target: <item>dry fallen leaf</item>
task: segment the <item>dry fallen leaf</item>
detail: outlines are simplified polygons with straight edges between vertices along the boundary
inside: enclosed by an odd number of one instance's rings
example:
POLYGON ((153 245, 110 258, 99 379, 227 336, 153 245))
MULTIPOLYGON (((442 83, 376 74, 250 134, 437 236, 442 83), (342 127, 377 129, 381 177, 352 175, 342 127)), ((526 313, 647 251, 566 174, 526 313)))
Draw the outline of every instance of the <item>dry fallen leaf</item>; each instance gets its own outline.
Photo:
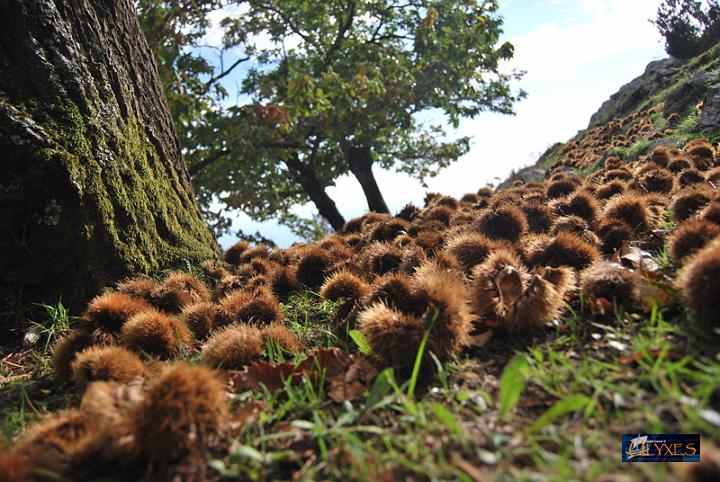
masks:
POLYGON ((254 390, 266 388, 271 391, 283 390, 285 381, 292 377, 293 383, 298 383, 305 376, 315 379, 319 377, 320 373, 324 372, 326 377, 330 378, 344 372, 351 361, 350 355, 336 347, 311 351, 305 359, 298 364, 290 361, 274 365, 264 361, 254 363, 237 372, 232 373, 229 378, 230 392, 237 393, 247 390, 254 390))
POLYGON ((362 396, 368 388, 377 374, 378 370, 375 365, 370 362, 368 358, 361 354, 352 354, 352 364, 347 366, 347 370, 327 379, 329 386, 328 394, 332 400, 339 402, 356 399, 362 396))

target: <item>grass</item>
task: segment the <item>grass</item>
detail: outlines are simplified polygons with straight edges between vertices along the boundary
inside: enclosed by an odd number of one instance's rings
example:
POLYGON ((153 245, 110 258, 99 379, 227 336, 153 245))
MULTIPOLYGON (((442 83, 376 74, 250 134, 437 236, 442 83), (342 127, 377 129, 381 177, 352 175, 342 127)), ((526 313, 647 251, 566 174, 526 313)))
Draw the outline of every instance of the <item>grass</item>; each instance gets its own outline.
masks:
MULTIPOLYGON (((283 391, 248 391, 235 395, 233 402, 236 412, 254 404, 262 408, 255 421, 236 434, 228 453, 209 462, 220 476, 245 480, 287 479, 294 475, 299 480, 377 480, 389 478, 478 481, 478 474, 488 480, 590 480, 604 474, 622 473, 660 480, 673 480, 672 466, 656 463, 651 468, 620 464, 620 433, 649 432, 702 433, 704 445, 720 441, 716 398, 720 390, 720 360, 694 331, 685 313, 653 308, 645 318, 617 311, 615 318, 594 321, 578 298, 561 322, 548 327, 544 336, 534 339, 494 339, 491 346, 466 353, 459 359, 443 365, 436 360, 434 373, 419 369, 419 362, 408 380, 397 379, 391 368, 380 373, 359 400, 336 403, 329 398, 325 377, 305 377, 298 383, 287 382, 283 391)), ((45 413, 78 404, 76 391, 57 385, 50 377, 45 346, 40 345, 19 364, 31 376, 0 385, 0 401, 3 438, 11 439, 45 413)), ((283 307, 290 327, 310 340, 307 349, 347 343, 347 350, 363 346, 363 340, 350 336, 346 341, 330 335, 338 304, 321 300, 315 292, 307 291, 290 299, 283 307)), ((279 346, 267 345, 266 356, 275 363, 291 358, 279 346)), ((72 319, 58 306, 48 310, 65 330, 72 319)), ((2 377, 18 372, 6 364, 2 366, 2 377)), ((422 346, 416 356, 416 362, 426 355, 422 346)), ((49 330, 43 336, 54 337, 58 332, 49 330)), ((669 261, 663 269, 674 269, 669 261)))
MULTIPOLYGON (((659 480, 672 480, 674 475, 669 464, 658 464, 650 468, 620 464, 619 434, 643 431, 701 433, 704 441, 720 440, 720 427, 714 424, 718 415, 713 405, 720 390, 720 359, 708 357, 709 350, 692 331, 685 314, 654 308, 646 318, 619 312, 614 319, 593 321, 578 299, 566 320, 536 340, 497 340, 489 352, 470 353, 448 365, 436 364, 436 373, 415 370, 409 380, 397 380, 391 369, 382 372, 360 400, 338 404, 328 400, 324 380, 305 379, 300 385, 288 385, 283 393, 242 393, 235 398, 238 405, 261 401, 268 409, 234 441, 232 453, 211 463, 223 476, 242 476, 253 480, 284 479, 294 473, 298 480, 336 479, 375 480, 387 477, 441 480, 475 480, 479 469, 487 480, 587 480, 608 473, 627 473, 659 480)), ((415 360, 423 356, 422 346, 415 360)), ((303 306, 309 298, 299 298, 303 306)))

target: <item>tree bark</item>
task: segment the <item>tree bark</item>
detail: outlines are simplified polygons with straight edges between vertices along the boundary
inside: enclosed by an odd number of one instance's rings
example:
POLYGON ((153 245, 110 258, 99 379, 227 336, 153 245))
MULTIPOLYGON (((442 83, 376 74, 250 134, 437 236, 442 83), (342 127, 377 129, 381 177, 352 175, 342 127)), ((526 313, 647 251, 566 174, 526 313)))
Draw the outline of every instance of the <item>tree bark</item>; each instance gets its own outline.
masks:
POLYGON ((345 219, 339 211, 334 201, 329 197, 324 188, 315 175, 313 171, 306 166, 300 161, 295 153, 293 157, 285 161, 288 168, 289 168, 315 205, 319 212, 330 224, 335 231, 341 230, 345 224, 345 219))
POLYGON ((345 154, 351 171, 361 185, 367 201, 369 210, 381 213, 389 213, 389 210, 372 171, 373 160, 371 154, 370 149, 366 147, 359 147, 349 146, 345 149, 345 154))
POLYGON ((21 297, 27 302, 56 303, 60 297, 66 306, 77 308, 101 288, 132 272, 150 273, 216 256, 217 243, 200 216, 150 48, 145 41, 131 0, 0 0, 0 150, 2 158, 0 185, 0 271, 6 296, 21 297))

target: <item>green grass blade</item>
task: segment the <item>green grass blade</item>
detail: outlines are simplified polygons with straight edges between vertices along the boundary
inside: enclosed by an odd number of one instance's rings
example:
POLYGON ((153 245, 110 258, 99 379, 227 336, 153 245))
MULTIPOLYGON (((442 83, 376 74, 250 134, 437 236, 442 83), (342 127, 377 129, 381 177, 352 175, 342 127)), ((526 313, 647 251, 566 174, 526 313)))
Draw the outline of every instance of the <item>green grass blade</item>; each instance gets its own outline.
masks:
POLYGON ((504 421, 508 413, 515 407, 526 384, 529 367, 529 363, 527 359, 524 355, 518 355, 510 361, 505 368, 501 377, 500 383, 499 404, 500 419, 504 421))
POLYGON ((557 402, 551 407, 539 418, 535 422, 528 430, 528 433, 534 432, 540 430, 550 424, 557 418, 566 414, 576 412, 584 409, 591 400, 586 395, 571 395, 557 402))

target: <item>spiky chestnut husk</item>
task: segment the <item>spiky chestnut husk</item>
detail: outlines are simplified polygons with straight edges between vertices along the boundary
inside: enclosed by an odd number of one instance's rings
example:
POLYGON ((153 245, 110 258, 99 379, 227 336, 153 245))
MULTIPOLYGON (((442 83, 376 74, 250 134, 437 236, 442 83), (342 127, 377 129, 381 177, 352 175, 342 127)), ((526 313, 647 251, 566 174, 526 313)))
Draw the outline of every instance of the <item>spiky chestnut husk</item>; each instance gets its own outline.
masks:
POLYGON ((671 160, 668 164, 667 168, 672 172, 677 174, 684 170, 692 167, 692 163, 687 159, 680 157, 678 157, 671 160))
POLYGON ((299 283, 309 287, 319 287, 324 281, 327 275, 329 275, 335 260, 328 251, 315 247, 309 247, 304 252, 297 267, 296 276, 299 283))
POLYGON ((273 269, 271 263, 267 259, 263 258, 252 258, 247 264, 252 271, 256 275, 267 275, 271 273, 273 269))
POLYGON ((161 285, 151 294, 151 301, 154 306, 169 313, 179 313, 183 307, 190 304, 210 300, 210 293, 208 289, 202 282, 192 275, 185 273, 173 273, 165 279, 161 285))
POLYGON ((699 215, 701 219, 705 221, 714 223, 720 226, 720 202, 714 201, 704 208, 702 210, 699 215))
POLYGON ((67 381, 71 378, 72 372, 72 363, 79 352, 92 345, 93 341, 90 335, 85 331, 75 329, 58 340, 54 345, 52 351, 52 363, 55 375, 58 380, 67 381))
POLYGON ((568 199, 559 206, 561 212, 559 214, 567 216, 571 215, 579 217, 591 224, 596 219, 599 209, 598 204, 592 195, 586 192, 580 191, 570 196, 568 199))
POLYGON ((397 213, 396 217, 409 222, 413 221, 418 215, 420 211, 418 207, 411 203, 404 205, 404 207, 397 213))
POLYGON ((171 357, 179 353, 181 349, 187 346, 191 339, 191 335, 187 327, 181 322, 172 316, 154 309, 148 309, 132 317, 121 329, 120 338, 124 344, 136 351, 162 357, 171 357))
POLYGON ((563 197, 568 195, 575 191, 580 185, 574 180, 569 178, 562 178, 554 181, 549 182, 546 187, 545 193, 547 197, 551 199, 555 199, 563 197))
POLYGON ((466 232, 455 236, 448 241, 445 249, 449 253, 456 259, 465 273, 469 274, 475 266, 481 263, 487 258, 491 251, 498 247, 502 244, 478 233, 466 232))
POLYGON ((434 263, 427 263, 417 269, 414 279, 418 291, 427 302, 427 309, 424 314, 424 320, 432 324, 428 341, 428 347, 438 358, 442 363, 456 356, 467 343, 469 335, 473 327, 473 316, 467 301, 467 290, 463 279, 459 273, 441 267, 434 263))
POLYGON ((249 242, 244 240, 240 240, 227 249, 223 255, 224 261, 232 265, 237 265, 241 264, 240 257, 250 246, 249 242))
POLYGON ((261 335, 266 346, 271 341, 281 347, 289 353, 294 354, 299 353, 303 346, 299 339, 285 326, 280 324, 274 324, 264 327, 261 331, 261 335))
POLYGON ((529 241, 527 257, 528 263, 534 266, 547 266, 551 267, 568 266, 580 270, 585 268, 600 258, 600 253, 596 247, 588 243, 578 236, 571 233, 561 232, 553 237, 537 237, 529 241))
POLYGON ((603 181, 607 183, 611 181, 628 181, 632 179, 632 173, 628 169, 624 168, 618 168, 620 169, 615 169, 607 171, 603 177, 603 181))
POLYGON ((715 188, 720 187, 720 166, 712 169, 707 172, 705 178, 707 182, 711 184, 715 188))
POLYGON ((413 274, 417 268, 427 260, 427 256, 422 247, 418 246, 413 243, 404 248, 402 252, 402 262, 399 271, 406 274, 413 274))
POLYGON ((483 213, 478 222, 478 230, 487 237, 494 240, 504 240, 514 244, 527 232, 528 224, 522 211, 514 206, 508 205, 503 205, 495 209, 488 209, 483 213))
POLYGON ((259 325, 265 325, 280 322, 285 318, 277 300, 269 290, 265 288, 258 288, 253 291, 242 290, 232 293, 224 298, 220 303, 221 309, 227 314, 229 322, 234 322, 251 323, 259 325))
POLYGON ((481 318, 488 316, 503 317, 509 307, 523 290, 528 277, 527 270, 516 253, 512 250, 506 248, 493 251, 484 262, 476 266, 472 272, 472 282, 470 292, 470 300, 474 314, 481 318), (501 274, 505 282, 499 283, 501 274))
POLYGON ((554 235, 562 231, 569 232, 580 236, 590 228, 587 221, 580 217, 572 215, 567 216, 563 216, 556 218, 552 225, 550 232, 554 235))
POLYGON ((604 168, 607 170, 617 169, 623 166, 623 162, 620 157, 616 156, 610 156, 605 160, 604 164, 604 168))
POLYGON ((393 367, 403 373, 407 371, 413 364, 423 337, 425 329, 421 321, 416 318, 388 306, 380 302, 371 305, 358 314, 358 329, 364 335, 374 354, 383 366, 393 367))
POLYGON ((488 200, 493 197, 494 193, 493 189, 489 187, 481 187, 483 188, 479 188, 476 194, 482 198, 488 199, 488 200))
POLYGON ((229 275, 222 278, 218 283, 216 287, 216 295, 218 299, 221 299, 233 292, 245 288, 246 281, 237 276, 233 275, 229 275))
POLYGON ((200 302, 184 308, 179 317, 182 322, 186 325, 196 339, 201 340, 205 339, 214 328, 228 324, 229 320, 227 315, 221 307, 217 304, 209 302, 200 302))
POLYGON ((362 265, 367 272, 380 276, 387 273, 397 271, 402 263, 402 253, 401 249, 387 243, 372 243, 363 250, 362 259, 362 265))
POLYGON ((537 331, 550 321, 556 318, 560 313, 564 305, 563 293, 559 292, 553 284, 536 273, 531 279, 526 288, 510 307, 505 318, 504 328, 510 333, 514 335, 528 334, 537 331))
POLYGON ((670 162, 671 156, 669 149, 665 146, 657 146, 652 152, 649 157, 649 160, 662 167, 666 167, 670 162))
POLYGON ((120 329, 132 316, 149 308, 148 304, 143 300, 126 294, 115 292, 109 292, 92 298, 79 323, 80 328, 90 334, 94 343, 105 344, 117 343, 120 329))
POLYGON ((275 271, 271 277, 270 281, 270 285, 274 294, 281 300, 287 300, 291 294, 299 291, 300 287, 297 280, 295 267, 283 266, 275 271))
POLYGON ((684 221, 678 225, 671 235, 669 241, 669 249, 671 257, 674 261, 681 263, 687 258, 700 250, 712 240, 720 235, 720 227, 719 225, 697 218, 684 221))
POLYGON ((441 248, 445 238, 446 226, 436 221, 434 221, 423 225, 423 229, 418 232, 414 238, 415 239, 415 243, 429 253, 435 252, 441 248), (440 226, 432 226, 432 227, 438 229, 431 229, 431 226, 436 223, 440 226))
POLYGON ((528 232, 534 234, 546 233, 549 229, 552 222, 552 214, 547 205, 538 203, 530 203, 522 206, 522 210, 526 218, 528 225, 528 232))
POLYGON ((624 192, 626 188, 626 185, 623 181, 615 180, 606 183, 599 187, 595 192, 595 197, 600 200, 606 200, 611 198, 624 192))
POLYGON ((603 221, 612 220, 619 220, 625 223, 636 232, 650 229, 652 215, 643 197, 632 193, 627 193, 611 198, 607 203, 604 209, 603 216, 603 221))
POLYGON ((632 230, 625 222, 618 220, 607 219, 598 224, 597 233, 601 241, 600 247, 603 254, 607 255, 611 255, 621 248, 624 243, 629 242, 632 237, 632 230))
POLYGON ((423 209, 421 213, 422 220, 426 222, 433 221, 437 221, 441 223, 447 227, 455 211, 447 206, 435 206, 435 207, 423 209))
POLYGON ((116 286, 117 292, 125 294, 133 297, 142 299, 149 303, 151 298, 151 294, 158 286, 154 280, 150 278, 137 276, 137 277, 129 278, 118 282, 116 286))
POLYGON ((49 415, 29 428, 17 443, 12 452, 13 456, 30 464, 29 479, 24 479, 37 482, 55 480, 59 478, 66 480, 71 475, 72 467, 88 446, 92 443, 93 437, 92 433, 94 426, 86 415, 77 410, 68 410, 55 414, 49 415))
POLYGON ((582 272, 580 279, 581 291, 594 314, 612 316, 614 312, 613 306, 616 305, 627 311, 632 311, 642 308, 642 303, 640 289, 640 278, 636 272, 628 269, 619 264, 607 261, 600 261, 595 263, 582 272))
POLYGON ((270 250, 268 246, 261 244, 253 247, 247 248, 239 257, 239 264, 243 264, 250 263, 254 259, 267 259, 270 254, 270 250))
POLYGON ((698 184, 704 184, 705 178, 703 174, 699 171, 691 168, 692 169, 686 169, 679 173, 677 177, 679 186, 684 187, 692 186, 698 184))
POLYGON ((320 289, 320 293, 323 298, 335 301, 342 299, 354 303, 362 299, 368 295, 370 291, 370 287, 366 282, 356 275, 348 271, 343 270, 334 274, 325 281, 320 289))
POLYGON ((665 169, 653 169, 639 177, 637 184, 638 190, 641 192, 651 192, 664 194, 668 194, 673 190, 675 183, 675 176, 669 171, 665 169))
POLYGON ((370 235, 370 241, 387 242, 391 241, 396 237, 407 230, 408 226, 408 222, 398 218, 394 218, 385 223, 381 223, 375 226, 370 235))
POLYGON ((565 266, 561 266, 556 268, 546 267, 536 268, 533 273, 539 275, 545 280, 552 284, 555 290, 564 297, 569 296, 577 289, 577 278, 576 271, 573 269, 565 266))
POLYGON ((232 275, 227 268, 220 263, 214 260, 206 260, 201 263, 201 267, 205 276, 211 280, 217 282, 226 276, 232 275))
POLYGON ((94 381, 115 381, 123 383, 128 383, 136 377, 143 375, 144 371, 143 363, 137 355, 122 347, 116 346, 91 346, 78 353, 72 364, 72 378, 79 386, 84 387, 94 381))
POLYGON ((712 201, 712 192, 707 190, 691 188, 678 192, 675 196, 670 208, 672 212, 673 219, 677 222, 684 221, 703 209, 707 205, 712 201))
POLYGON ((697 166, 705 166, 709 167, 712 163, 716 153, 714 148, 710 142, 705 139, 700 138, 689 142, 683 149, 686 154, 690 157, 697 166))
POLYGON ((345 233, 362 233, 363 221, 362 217, 358 217, 349 220, 343 227, 342 232, 345 233))
POLYGON ((427 302, 423 295, 418 293, 410 277, 404 274, 398 273, 392 273, 376 279, 371 286, 371 291, 363 303, 367 306, 380 302, 392 308, 397 309, 403 312, 419 316, 425 311, 427 302))
POLYGON ((472 205, 476 204, 480 199, 480 195, 479 197, 476 193, 466 193, 461 197, 460 202, 461 204, 472 205))
POLYGON ((681 271, 677 279, 678 284, 688 305, 700 324, 709 328, 715 328, 720 327, 720 285, 718 281, 720 277, 720 239, 715 239, 688 260, 681 271))
POLYGON ((264 345, 260 329, 249 325, 234 323, 215 331, 202 347, 202 355, 208 365, 217 368, 230 369, 238 369, 257 360, 262 356, 264 345))
POLYGON ((226 430, 228 421, 228 403, 223 384, 214 372, 203 367, 177 364, 167 368, 156 378, 151 381, 142 402, 133 407, 130 413, 136 442, 144 455, 160 464, 198 456, 202 458, 210 449, 218 444, 226 430))

